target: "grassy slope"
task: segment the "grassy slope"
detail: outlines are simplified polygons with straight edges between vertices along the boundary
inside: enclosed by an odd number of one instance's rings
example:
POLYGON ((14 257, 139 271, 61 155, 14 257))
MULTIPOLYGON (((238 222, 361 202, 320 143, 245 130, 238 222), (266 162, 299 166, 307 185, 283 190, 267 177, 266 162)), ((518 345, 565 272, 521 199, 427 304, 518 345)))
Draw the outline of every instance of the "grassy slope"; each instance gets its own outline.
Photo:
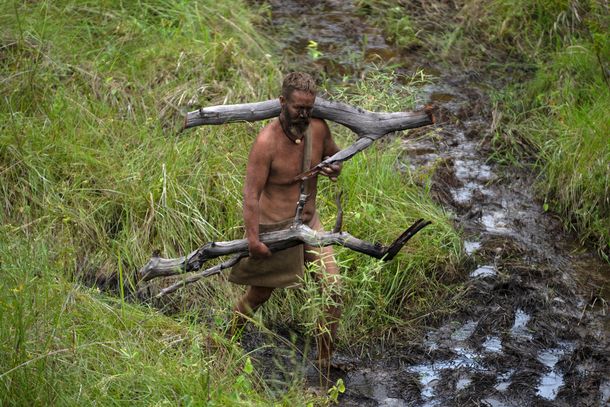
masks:
POLYGON ((536 147, 538 159, 536 166, 541 175, 538 189, 551 209, 559 213, 567 227, 577 232, 583 242, 590 242, 605 256, 610 255, 610 124, 607 113, 610 108, 610 85, 604 79, 598 57, 606 61, 610 60, 610 40, 597 44, 586 38, 579 38, 575 35, 544 55, 545 63, 541 65, 533 80, 523 89, 514 89, 506 92, 504 99, 510 107, 514 115, 509 127, 536 147), (525 105, 517 101, 523 94, 527 97, 525 105), (525 116, 525 120, 521 122, 516 118, 525 116))
MULTIPOLYGON (((203 1, 91 2, 65 0, 0 4, 0 79, 0 217, 3 225, 0 242, 0 404, 187 404, 209 399, 211 404, 243 403, 267 405, 271 400, 283 404, 304 404, 308 400, 293 382, 286 394, 274 394, 251 372, 243 351, 222 339, 227 311, 241 290, 220 279, 211 279, 176 294, 169 305, 181 315, 171 320, 151 309, 125 303, 120 289, 116 298, 82 286, 83 279, 116 288, 123 280, 127 291, 133 288, 134 274, 156 247, 167 256, 181 255, 208 240, 227 240, 241 236, 241 190, 248 146, 260 125, 240 124, 203 128, 176 136, 175 130, 181 121, 179 110, 214 104, 260 100, 275 96, 280 78, 268 43, 252 29, 252 16, 240 1, 203 1), (221 323, 197 324, 188 321, 202 318, 221 323)), ((342 328, 342 343, 361 342, 390 328, 406 330, 414 327, 413 319, 437 310, 437 298, 450 298, 457 288, 441 283, 460 260, 460 243, 445 214, 432 203, 426 190, 416 187, 407 174, 398 177, 394 169, 399 152, 397 144, 384 149, 373 149, 347 164, 340 184, 347 194, 348 229, 355 235, 386 242, 420 216, 435 221, 389 266, 342 250, 338 259, 344 266, 345 319, 342 328)), ((265 310, 265 317, 311 329, 323 299, 311 284, 304 292, 281 292, 265 310)), ((333 223, 332 198, 321 199, 324 223, 333 223)), ((392 108, 380 91, 374 105, 392 108)), ((344 145, 351 137, 338 129, 338 137, 344 145)), ((324 183, 323 196, 332 196, 332 186, 324 183)), ((352 90, 362 96, 366 89, 352 90)))
POLYGON ((454 2, 433 1, 417 6, 402 0, 386 0, 380 1, 358 0, 361 10, 377 22, 382 22, 387 35, 403 47, 424 45, 431 57, 472 69, 479 69, 512 78, 514 82, 499 93, 497 100, 498 116, 503 119, 493 139, 497 159, 517 164, 534 158, 536 171, 540 174, 537 189, 547 208, 560 214, 567 228, 576 231, 582 241, 592 243, 603 256, 610 254, 610 152, 608 110, 610 106, 608 63, 610 57, 608 2, 597 0, 566 1, 562 0, 492 0, 465 0, 454 2), (530 72, 520 76, 518 72, 530 72))
POLYGON ((568 2, 556 0, 510 2, 498 0, 490 7, 477 7, 478 1, 466 1, 469 10, 479 10, 477 15, 469 14, 466 33, 484 37, 503 47, 512 47, 516 56, 535 66, 536 72, 531 80, 507 88, 501 96, 501 104, 508 119, 500 129, 495 140, 498 148, 504 150, 504 156, 513 160, 523 156, 523 145, 537 156, 536 168, 540 173, 539 191, 549 208, 559 213, 567 227, 576 231, 583 242, 590 242, 606 257, 610 252, 610 125, 607 113, 610 107, 610 85, 607 71, 610 58, 610 42, 607 35, 609 27, 607 3, 595 0, 568 2), (483 25, 476 21, 487 21, 483 25))
POLYGON ((570 2, 555 0, 510 2, 497 0, 487 7, 480 7, 480 1, 472 0, 464 2, 464 35, 473 38, 485 38, 489 48, 498 47, 535 68, 535 73, 530 80, 505 88, 499 98, 499 106, 505 118, 493 140, 503 159, 518 161, 528 153, 536 158, 535 168, 540 174, 537 188, 548 209, 558 212, 564 220, 566 227, 577 232, 583 242, 590 242, 606 257, 610 252, 610 147, 608 140, 610 129, 606 113, 610 105, 610 85, 603 72, 610 57, 610 43, 607 36, 608 29, 607 4, 596 0, 585 0, 570 2))

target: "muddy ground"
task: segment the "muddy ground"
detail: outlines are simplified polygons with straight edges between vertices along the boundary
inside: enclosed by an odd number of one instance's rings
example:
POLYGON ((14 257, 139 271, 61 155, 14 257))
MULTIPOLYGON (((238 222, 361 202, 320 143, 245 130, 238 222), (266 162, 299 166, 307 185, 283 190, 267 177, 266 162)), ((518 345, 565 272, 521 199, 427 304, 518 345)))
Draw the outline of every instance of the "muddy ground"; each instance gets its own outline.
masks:
MULTIPOLYGON (((371 357, 363 360, 340 352, 338 356, 352 365, 352 370, 332 370, 331 380, 343 379, 347 390, 339 399, 339 406, 602 406, 610 404, 610 320, 607 303, 610 299, 610 267, 564 232, 556 216, 544 211, 533 193, 534 175, 522 169, 496 165, 489 157, 492 152, 488 141, 499 123, 488 94, 510 78, 510 72, 492 74, 469 68, 448 68, 440 61, 431 60, 424 49, 398 49, 387 44, 380 30, 367 24, 349 1, 273 1, 272 6, 272 25, 265 28, 284 46, 286 63, 312 65, 330 78, 361 74, 362 66, 354 62, 359 54, 366 59, 380 58, 397 64, 397 70, 407 74, 423 69, 435 77, 419 91, 420 104, 433 102, 439 107, 441 120, 435 128, 412 131, 404 139, 403 171, 409 165, 414 171, 434 165, 434 195, 454 215, 456 227, 463 231, 465 251, 471 260, 464 272, 467 290, 461 309, 438 326, 430 327, 419 340, 371 351, 371 357), (323 57, 314 62, 307 58, 307 43, 314 38, 323 57)), ((266 382, 280 391, 288 376, 298 375, 302 370, 294 367, 303 364, 293 350, 276 340, 273 346, 259 333, 251 333, 243 340, 267 375, 266 382)), ((309 368, 308 384, 315 387, 317 375, 309 368)))

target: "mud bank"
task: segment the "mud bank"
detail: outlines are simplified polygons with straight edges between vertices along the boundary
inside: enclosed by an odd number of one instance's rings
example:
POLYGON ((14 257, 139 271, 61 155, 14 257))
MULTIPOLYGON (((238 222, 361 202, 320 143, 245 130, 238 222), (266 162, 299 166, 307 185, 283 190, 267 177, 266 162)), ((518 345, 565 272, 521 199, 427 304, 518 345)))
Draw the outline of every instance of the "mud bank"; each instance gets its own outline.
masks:
MULTIPOLYGON (((403 158, 397 169, 398 173, 433 171, 433 191, 437 200, 453 214, 456 227, 462 231, 465 250, 470 259, 463 273, 467 290, 461 310, 438 326, 431 326, 423 337, 407 344, 397 344, 366 360, 339 355, 350 363, 352 370, 331 372, 332 381, 343 378, 347 390, 338 403, 345 406, 455 406, 476 405, 499 406, 605 406, 610 402, 610 321, 607 303, 610 298, 610 267, 563 232, 560 223, 535 200, 533 191, 534 175, 520 169, 499 166, 490 161, 491 150, 488 141, 498 125, 488 93, 502 84, 482 72, 442 68, 440 63, 428 62, 424 50, 397 50, 386 43, 379 29, 367 25, 350 2, 328 1, 272 1, 273 31, 284 46, 287 60, 317 67, 331 77, 361 74, 363 67, 353 61, 375 58, 390 60, 406 73, 422 69, 435 73, 432 83, 421 88, 418 96, 421 104, 432 102, 439 106, 441 119, 435 128, 411 132, 403 141, 403 158), (324 57, 314 61, 307 57, 309 40, 315 40, 324 57)), ((286 378, 309 371, 308 385, 316 385, 316 376, 308 366, 308 346, 301 342, 291 349, 275 339, 268 343, 261 337, 250 337, 244 344, 252 349, 271 343, 276 344, 253 352, 263 360, 275 360, 275 364, 261 363, 270 380, 281 384, 286 378)))

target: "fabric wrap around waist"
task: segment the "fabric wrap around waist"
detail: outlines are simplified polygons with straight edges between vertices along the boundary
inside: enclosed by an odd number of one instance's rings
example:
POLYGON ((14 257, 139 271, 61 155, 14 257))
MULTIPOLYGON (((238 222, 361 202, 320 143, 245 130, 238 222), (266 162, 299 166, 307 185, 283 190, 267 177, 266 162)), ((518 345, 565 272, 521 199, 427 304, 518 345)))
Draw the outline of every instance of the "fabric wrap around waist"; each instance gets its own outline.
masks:
MULTIPOLYGON (((249 257, 241 259, 232 269, 228 278, 229 281, 237 284, 266 287, 281 288, 294 287, 298 286, 303 277, 304 267, 304 254, 303 243, 289 248, 274 252, 269 258, 254 259, 249 257)), ((293 224, 293 219, 287 219, 287 220, 271 224, 259 224, 259 233, 264 233, 278 231, 287 229, 293 224)), ((318 214, 316 214, 309 223, 312 224, 318 214)))

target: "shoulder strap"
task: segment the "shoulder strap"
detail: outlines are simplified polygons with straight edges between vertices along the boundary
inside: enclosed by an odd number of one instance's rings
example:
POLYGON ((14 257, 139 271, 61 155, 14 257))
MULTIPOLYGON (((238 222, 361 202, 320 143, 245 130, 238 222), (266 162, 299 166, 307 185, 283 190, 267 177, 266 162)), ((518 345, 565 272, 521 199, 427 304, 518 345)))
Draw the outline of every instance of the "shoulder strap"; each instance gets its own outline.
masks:
MULTIPOLYGON (((311 124, 305 132, 304 137, 304 150, 302 166, 302 172, 305 172, 309 170, 311 166, 312 145, 311 124)), ((306 195, 309 193, 307 179, 301 182, 305 183, 304 184, 302 189, 306 195)))

